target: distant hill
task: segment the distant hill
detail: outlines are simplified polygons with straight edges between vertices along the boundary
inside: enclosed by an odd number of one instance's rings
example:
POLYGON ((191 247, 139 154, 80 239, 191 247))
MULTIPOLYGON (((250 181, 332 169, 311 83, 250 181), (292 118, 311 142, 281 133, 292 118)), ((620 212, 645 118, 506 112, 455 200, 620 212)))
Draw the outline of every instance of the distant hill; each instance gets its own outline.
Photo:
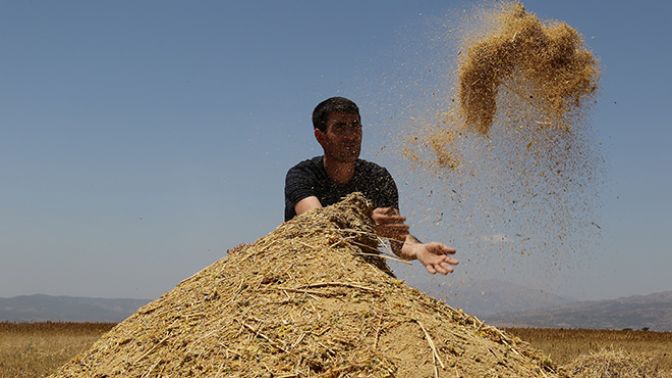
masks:
POLYGON ((610 300, 577 302, 558 306, 488 315, 484 319, 489 322, 500 325, 514 326, 572 328, 613 329, 621 329, 628 328, 637 329, 646 328, 659 331, 672 331, 672 290, 653 294, 632 296, 610 300))
MULTIPOLYGON (((551 293, 497 280, 482 280, 454 287, 431 287, 424 290, 428 294, 449 304, 454 307, 460 308, 490 323, 505 326, 611 329, 622 329, 627 328, 638 329, 647 328, 660 331, 672 331, 672 291, 600 301, 576 301, 551 293)), ((0 298, 0 321, 23 322, 47 321, 94 322, 120 322, 150 300, 143 299, 116 299, 58 296, 36 294, 9 298, 0 298)))
MULTIPOLYGON (((0 298, 0 321, 22 322, 27 321, 75 321, 117 322, 126 318, 150 300, 136 299, 114 299, 43 295, 38 294, 9 298, 0 298)), ((449 287, 437 286, 425 288, 426 293, 453 306, 482 318, 498 313, 505 313, 570 303, 574 300, 550 293, 499 280, 480 280, 449 287)))
POLYGON ((55 296, 37 294, 7 298, 0 298, 0 321, 23 322, 52 321, 93 322, 119 322, 127 317, 149 301, 144 299, 114 299, 81 297, 55 296))
POLYGON ((494 314, 516 312, 538 308, 546 308, 570 303, 575 301, 574 299, 547 292, 500 280, 475 280, 446 287, 439 286, 424 288, 423 291, 432 296, 447 303, 453 307, 461 308, 466 312, 475 315, 480 318, 485 318, 494 314))

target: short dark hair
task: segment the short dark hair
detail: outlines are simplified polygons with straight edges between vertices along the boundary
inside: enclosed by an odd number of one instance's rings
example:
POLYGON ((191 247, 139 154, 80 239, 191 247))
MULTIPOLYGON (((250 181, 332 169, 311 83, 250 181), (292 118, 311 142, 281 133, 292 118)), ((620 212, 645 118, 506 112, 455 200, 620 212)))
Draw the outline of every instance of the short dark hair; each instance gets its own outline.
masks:
POLYGON ((312 114, 312 120, 314 128, 321 130, 322 132, 326 132, 328 118, 331 113, 340 112, 356 114, 360 116, 358 106, 352 101, 343 97, 332 97, 323 101, 316 106, 312 114))

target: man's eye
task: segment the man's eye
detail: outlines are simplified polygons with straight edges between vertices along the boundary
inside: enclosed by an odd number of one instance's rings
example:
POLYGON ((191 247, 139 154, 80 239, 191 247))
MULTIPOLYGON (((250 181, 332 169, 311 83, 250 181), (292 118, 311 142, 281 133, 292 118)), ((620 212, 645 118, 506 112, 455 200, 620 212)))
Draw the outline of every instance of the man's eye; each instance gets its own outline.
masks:
POLYGON ((361 129, 361 124, 359 123, 353 123, 351 124, 337 124, 333 126, 333 132, 337 134, 344 134, 347 132, 355 132, 361 129))

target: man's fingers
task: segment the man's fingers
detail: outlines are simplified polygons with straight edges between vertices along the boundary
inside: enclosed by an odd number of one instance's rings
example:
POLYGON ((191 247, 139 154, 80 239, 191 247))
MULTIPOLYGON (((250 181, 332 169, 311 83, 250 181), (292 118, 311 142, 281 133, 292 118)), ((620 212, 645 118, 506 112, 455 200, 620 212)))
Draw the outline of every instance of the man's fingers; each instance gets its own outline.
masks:
POLYGON ((431 264, 429 264, 425 266, 428 272, 432 274, 436 274, 436 270, 434 268, 431 264))
POLYGON ((409 227, 404 224, 389 224, 385 225, 377 225, 375 228, 377 234, 382 237, 402 241, 406 238, 409 233, 409 227))
POLYGON ((391 215, 394 214, 398 214, 398 212, 395 208, 391 207, 382 207, 374 209, 374 212, 391 215))
POLYGON ((454 258, 449 255, 438 255, 439 261, 437 262, 442 263, 446 263, 452 265, 458 265, 460 261, 454 258))
POLYGON ((457 265, 459 264, 459 260, 456 259, 451 257, 446 256, 444 260, 444 262, 445 262, 451 265, 457 265))
POLYGON ((372 214, 372 218, 376 224, 401 223, 405 222, 406 218, 400 215, 397 209, 390 207, 384 208, 377 208, 373 210, 372 214))
POLYGON ((439 264, 442 268, 444 268, 446 272, 451 273, 454 271, 450 264, 446 262, 443 262, 439 264))
POLYGON ((440 264, 435 264, 434 267, 436 271, 444 275, 445 275, 452 271, 452 269, 450 269, 450 270, 441 264, 439 263, 440 264))
POLYGON ((438 243, 428 243, 428 248, 432 253, 437 254, 454 254, 456 253, 456 249, 452 247, 449 247, 444 244, 438 243))
POLYGON ((380 225, 376 226, 376 230, 379 235, 387 237, 405 237, 409 232, 409 226, 402 224, 390 224, 386 225, 380 225))
POLYGON ((379 224, 386 224, 403 223, 406 221, 406 217, 399 215, 384 215, 386 216, 381 216, 376 219, 379 224))
POLYGON ((454 254, 456 253, 456 249, 452 247, 447 246, 442 244, 441 243, 439 248, 443 254, 454 254))
POLYGON ((409 231, 409 226, 405 224, 393 223, 389 224, 386 224, 378 225, 378 228, 383 229, 396 230, 394 231, 403 230, 409 231))

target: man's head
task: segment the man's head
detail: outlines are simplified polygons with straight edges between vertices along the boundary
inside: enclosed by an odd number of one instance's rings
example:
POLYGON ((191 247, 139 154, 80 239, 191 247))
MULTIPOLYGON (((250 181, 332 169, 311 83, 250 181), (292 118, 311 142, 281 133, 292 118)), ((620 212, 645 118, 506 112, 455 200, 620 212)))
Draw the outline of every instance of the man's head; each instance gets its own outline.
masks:
POLYGON ((336 112, 356 114, 359 118, 359 110, 357 105, 352 101, 343 97, 331 97, 318 104, 315 108, 312 115, 312 120, 314 128, 326 133, 327 129, 327 124, 329 115, 336 112))
POLYGON ((312 116, 314 128, 314 133, 316 138, 324 150, 325 155, 337 161, 346 162, 355 162, 359 156, 361 149, 362 134, 361 121, 357 105, 351 100, 341 97, 332 97, 318 104, 314 110, 312 116))

